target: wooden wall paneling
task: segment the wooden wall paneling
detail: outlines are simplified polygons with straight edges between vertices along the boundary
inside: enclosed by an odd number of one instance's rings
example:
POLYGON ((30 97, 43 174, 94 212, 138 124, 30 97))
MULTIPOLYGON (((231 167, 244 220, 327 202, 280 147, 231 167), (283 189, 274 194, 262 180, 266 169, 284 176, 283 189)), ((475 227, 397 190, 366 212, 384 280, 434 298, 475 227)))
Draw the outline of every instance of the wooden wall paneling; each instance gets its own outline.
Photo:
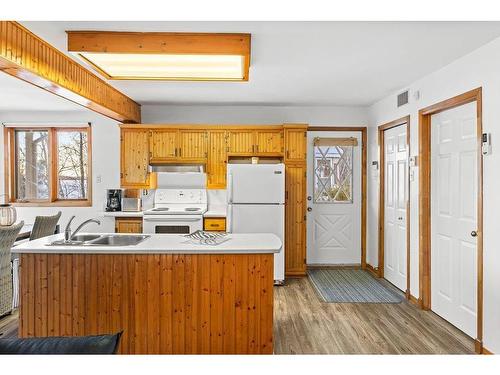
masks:
POLYGON ((176 129, 169 128, 164 130, 160 130, 150 131, 150 162, 156 162, 169 161, 177 157, 178 149, 178 130, 176 129))
POLYGON ((180 130, 179 137, 180 135, 180 142, 179 152, 178 156, 182 159, 206 159, 208 155, 208 132, 205 130, 180 130))
POLYGON ((228 147, 228 131, 219 131, 211 130, 209 133, 209 148, 207 166, 208 179, 207 184, 207 188, 212 189, 222 189, 226 188, 227 155, 228 147))
POLYGON ((120 92, 93 73, 16 22, 12 21, 0 21, 0 70, 34 85, 120 122, 130 122, 139 123, 141 118, 140 105, 120 92))
POLYGON ((121 187, 136 188, 149 188, 150 184, 150 176, 148 172, 149 158, 149 131, 146 129, 127 129, 121 128, 121 187))

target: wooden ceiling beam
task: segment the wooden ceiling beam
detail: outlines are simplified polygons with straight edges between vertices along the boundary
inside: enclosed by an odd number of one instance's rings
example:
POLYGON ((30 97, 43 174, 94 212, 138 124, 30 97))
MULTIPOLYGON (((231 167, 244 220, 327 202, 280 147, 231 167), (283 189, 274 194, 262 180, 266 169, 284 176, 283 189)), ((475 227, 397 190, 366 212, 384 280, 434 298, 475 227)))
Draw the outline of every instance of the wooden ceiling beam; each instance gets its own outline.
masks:
POLYGON ((50 92, 104 115, 120 122, 127 123, 141 123, 140 105, 110 85, 93 73, 16 22, 12 21, 0 21, 0 70, 50 92))

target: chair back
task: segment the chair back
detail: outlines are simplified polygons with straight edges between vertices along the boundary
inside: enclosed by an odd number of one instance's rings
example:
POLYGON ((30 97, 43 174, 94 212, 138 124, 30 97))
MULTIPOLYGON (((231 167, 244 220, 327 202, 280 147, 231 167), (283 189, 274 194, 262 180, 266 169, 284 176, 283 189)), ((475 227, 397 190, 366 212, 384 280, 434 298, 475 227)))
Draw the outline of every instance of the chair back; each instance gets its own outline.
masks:
POLYGON ((61 210, 56 215, 50 216, 36 216, 34 224, 30 236, 30 241, 51 235, 53 235, 55 232, 57 224, 61 215, 61 210))
POLYGON ((12 300, 13 286, 11 264, 11 249, 21 229, 24 225, 23 220, 19 223, 6 227, 0 227, 0 316, 7 314, 12 310, 12 300))

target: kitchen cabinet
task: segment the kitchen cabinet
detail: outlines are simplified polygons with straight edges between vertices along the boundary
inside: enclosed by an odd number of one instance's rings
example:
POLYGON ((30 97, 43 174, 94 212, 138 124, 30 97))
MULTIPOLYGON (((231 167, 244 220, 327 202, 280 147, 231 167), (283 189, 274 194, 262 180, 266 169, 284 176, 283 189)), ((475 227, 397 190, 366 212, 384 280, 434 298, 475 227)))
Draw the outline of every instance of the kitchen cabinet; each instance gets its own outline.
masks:
POLYGON ((209 132, 209 148, 207 164, 207 188, 212 189, 226 189, 226 184, 227 156, 228 140, 229 135, 227 131, 221 131, 215 130, 209 132))
POLYGON ((284 131, 285 139, 285 162, 305 162, 306 158, 307 142, 307 127, 303 126, 294 128, 289 128, 286 126, 284 131))
POLYGON ((255 132, 252 130, 231 130, 229 133, 229 152, 233 154, 247 155, 251 155, 255 153, 255 132))
POLYGON ((302 276, 306 274, 306 163, 287 164, 285 168, 286 201, 285 210, 285 275, 290 276, 302 276))
POLYGON ((179 135, 179 149, 178 156, 180 160, 187 159, 191 160, 198 159, 206 159, 208 155, 208 132, 205 130, 180 130, 179 135))
POLYGON ((284 140, 283 131, 280 129, 276 130, 256 131, 255 140, 256 138, 256 153, 260 155, 265 154, 276 154, 278 155, 283 153, 284 144, 284 140))
POLYGON ((224 218, 205 218, 204 221, 204 230, 209 231, 220 231, 224 232, 226 229, 226 219, 224 218))
POLYGON ((178 129, 166 129, 164 130, 155 130, 150 132, 150 162, 155 163, 169 161, 177 157, 178 147, 178 129))
POLYGON ((115 220, 115 233, 142 233, 142 218, 140 217, 134 218, 136 217, 128 217, 124 218, 116 217, 115 220))
POLYGON ((121 128, 120 149, 121 158, 120 162, 121 166, 120 181, 121 187, 126 188, 146 189, 150 188, 150 173, 148 173, 149 155, 149 138, 150 134, 148 129, 127 128, 121 128))

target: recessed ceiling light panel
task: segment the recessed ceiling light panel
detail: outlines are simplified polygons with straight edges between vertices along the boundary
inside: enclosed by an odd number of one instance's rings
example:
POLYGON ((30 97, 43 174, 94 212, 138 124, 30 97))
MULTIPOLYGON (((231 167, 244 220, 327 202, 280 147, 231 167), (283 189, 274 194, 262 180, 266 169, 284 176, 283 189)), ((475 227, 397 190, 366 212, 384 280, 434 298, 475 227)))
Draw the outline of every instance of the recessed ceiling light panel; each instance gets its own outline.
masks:
POLYGON ((87 62, 108 79, 123 80, 192 80, 215 81, 247 81, 249 76, 250 56, 250 34, 172 33, 133 33, 123 32, 69 31, 68 36, 68 50, 87 62))

